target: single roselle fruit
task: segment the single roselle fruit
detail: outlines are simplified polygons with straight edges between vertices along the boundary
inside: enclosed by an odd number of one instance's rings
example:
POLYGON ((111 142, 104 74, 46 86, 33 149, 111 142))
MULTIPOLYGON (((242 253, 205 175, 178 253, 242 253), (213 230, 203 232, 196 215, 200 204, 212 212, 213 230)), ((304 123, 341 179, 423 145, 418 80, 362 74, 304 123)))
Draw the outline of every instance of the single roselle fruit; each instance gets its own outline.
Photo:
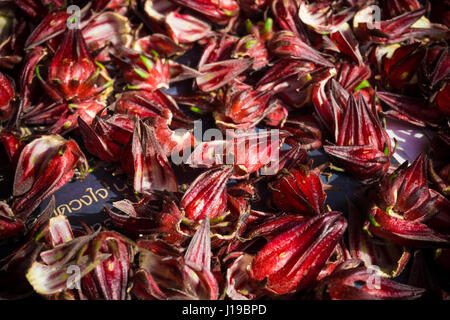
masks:
POLYGON ((15 90, 13 85, 9 79, 2 73, 0 71, 0 121, 4 121, 9 119, 14 111, 12 103, 15 97, 15 90))
POLYGON ((252 279, 261 281, 265 280, 265 289, 270 292, 278 295, 285 294, 304 289, 314 280, 329 257, 343 234, 347 226, 345 218, 341 217, 341 213, 337 212, 331 212, 324 215, 316 216, 312 217, 274 238, 259 251, 252 262, 249 272, 252 279))
POLYGON ((106 70, 102 65, 92 59, 82 35, 80 29, 70 29, 65 34, 62 43, 55 53, 48 69, 47 81, 41 75, 41 69, 37 66, 35 72, 37 77, 46 91, 56 102, 69 101, 80 102, 98 95, 113 83, 106 70))
POLYGON ((234 0, 224 0, 220 1, 212 0, 174 0, 173 2, 194 10, 205 16, 211 20, 220 24, 225 24, 232 18, 239 14, 239 5, 238 1, 234 0))
MULTIPOLYGON (((36 292, 47 299, 265 299, 269 298, 376 299, 448 298, 440 274, 448 269, 450 233, 449 168, 450 135, 446 117, 449 111, 449 57, 446 42, 449 31, 449 1, 277 0, 89 0, 78 16, 65 0, 0 0, 0 66, 6 77, 0 95, 0 185, 4 203, 0 201, 0 242, 7 242, 13 252, 0 260, 0 299, 21 298, 36 292), (88 222, 53 214, 65 206, 55 209, 55 196, 41 215, 34 217, 46 197, 71 188, 70 179, 86 176, 87 162, 80 149, 87 150, 99 167, 106 163, 110 168, 96 172, 96 179, 106 172, 111 196, 123 193, 124 199, 115 199, 111 206, 105 205, 106 223, 137 240, 136 244, 115 232, 91 229, 88 222), (395 150, 388 134, 405 125, 393 119, 385 123, 381 116, 399 118, 434 134, 430 151, 410 166, 406 163, 399 166, 389 160, 395 150), (323 169, 346 171, 366 186, 351 198, 358 206, 340 214, 324 204, 337 202, 328 196, 328 190, 341 189, 333 174, 325 184, 323 169), (314 169, 307 151, 321 149, 326 140, 325 152, 340 168, 322 163, 314 169), (432 294, 422 295, 422 290, 392 282, 392 278, 427 290, 432 294), (139 261, 133 261, 134 249, 139 250, 139 261), (71 228, 69 219, 85 228, 71 228), (109 181, 108 172, 123 182, 109 181), (81 286, 69 290, 70 280, 81 286), (193 122, 201 117, 201 130, 193 122), (83 140, 80 148, 71 139, 83 140), (70 28, 79 21, 79 29, 70 28)), ((396 158, 407 155, 410 145, 402 145, 396 158)), ((313 152, 314 162, 325 158, 313 152)))
POLYGON ((269 103, 269 99, 273 96, 273 92, 263 92, 251 89, 240 91, 229 91, 230 96, 229 101, 225 104, 224 116, 230 118, 232 122, 237 124, 248 123, 254 123, 258 119, 265 115, 265 112, 269 103))
POLYGON ((144 54, 127 48, 122 47, 119 53, 115 57, 115 61, 122 69, 124 78, 129 84, 128 89, 141 89, 151 91, 164 87, 168 88, 170 75, 168 62, 165 58, 159 57, 159 54, 154 50, 151 55, 144 54))
POLYGON ((139 202, 133 203, 127 199, 115 202, 113 204, 114 209, 120 210, 120 213, 115 210, 106 207, 106 211, 116 226, 125 231, 134 235, 141 235, 159 233, 161 239, 165 242, 172 245, 179 246, 186 242, 188 237, 181 229, 179 225, 183 217, 181 212, 174 200, 167 198, 163 198, 161 203, 160 199, 153 195, 145 195, 139 202))
POLYGON ((418 213, 417 209, 428 203, 431 197, 429 191, 427 179, 427 157, 421 153, 414 162, 408 168, 406 163, 399 167, 395 172, 384 178, 380 185, 380 191, 377 202, 385 209, 392 208, 392 210, 398 214, 415 219, 429 214, 429 212, 418 213))
POLYGON ((133 243, 122 235, 115 232, 105 231, 100 233, 97 237, 92 240, 98 249, 97 255, 109 255, 109 257, 103 261, 81 279, 81 289, 78 291, 79 299, 86 300, 102 299, 105 300, 126 300, 128 295, 128 285, 130 269, 130 264, 134 256, 133 243))
POLYGON ((311 47, 297 36, 293 33, 289 31, 280 31, 275 34, 273 38, 269 44, 269 49, 274 55, 282 57, 292 57, 317 64, 332 68, 334 65, 322 56, 322 54, 311 47))
POLYGON ((173 40, 177 43, 192 43, 209 36, 211 32, 211 28, 210 25, 192 16, 178 13, 174 11, 165 16, 165 23, 169 34, 173 40))
POLYGON ((339 122, 335 119, 335 127, 338 128, 336 138, 336 146, 324 146, 325 151, 336 159, 357 178, 365 183, 369 183, 381 178, 388 170, 390 163, 389 157, 394 153, 391 147, 391 141, 389 136, 383 127, 377 113, 370 108, 360 94, 357 102, 352 94, 349 98, 343 119, 339 122))
POLYGON ((226 184, 232 173, 232 166, 225 166, 209 170, 197 177, 197 178, 186 191, 180 203, 182 209, 184 210, 185 216, 191 220, 199 221, 207 217, 211 219, 217 218, 224 214, 227 205, 226 184))
POLYGON ((135 191, 145 194, 155 190, 176 192, 178 187, 176 179, 169 162, 162 148, 155 135, 155 129, 144 123, 142 120, 138 119, 135 125, 132 137, 126 147, 122 157, 122 165, 128 174, 133 175, 133 186, 135 191))
POLYGON ((368 106, 360 94, 357 102, 352 95, 350 97, 345 112, 344 117, 341 123, 337 125, 339 129, 336 139, 336 144, 339 146, 368 145, 380 151, 388 150, 388 155, 391 155, 390 138, 382 126, 381 122, 376 113, 368 106))
POLYGON ((413 246, 432 246, 438 244, 448 245, 449 241, 448 236, 440 235, 419 220, 408 220, 400 216, 395 216, 392 212, 388 213, 376 207, 375 207, 370 210, 368 220, 365 227, 370 233, 374 235, 400 245, 413 246))
POLYGON ((298 164, 298 165, 284 172, 282 171, 276 179, 275 181, 270 184, 274 204, 279 209, 285 211, 293 211, 308 215, 323 214, 326 197, 318 170, 313 170, 307 165, 298 164))
POLYGON ((420 155, 411 166, 406 167, 406 163, 399 167, 396 171, 384 178, 379 187, 379 193, 375 205, 370 209, 368 219, 364 227, 372 234, 400 245, 405 245, 426 246, 436 243, 448 243, 449 239, 444 235, 439 234, 427 225, 431 219, 444 208, 438 198, 431 196, 427 181, 427 161, 425 156, 420 155))
POLYGON ((26 54, 23 65, 20 72, 19 82, 20 96, 21 100, 18 112, 18 118, 20 118, 20 115, 32 109, 32 101, 34 97, 36 86, 34 82, 35 74, 35 70, 39 63, 47 54, 47 51, 44 47, 38 46, 26 54))
POLYGON ((74 140, 66 140, 58 135, 47 135, 36 139, 27 144, 21 152, 15 173, 13 191, 14 201, 12 207, 17 216, 25 218, 47 198, 72 179, 76 169, 78 167, 82 177, 86 175, 88 171, 88 165, 85 156, 77 144, 74 140))
POLYGON ((382 277, 373 269, 367 269, 356 260, 348 260, 342 264, 329 276, 321 280, 315 288, 316 298, 326 300, 391 300, 406 299, 408 300, 420 298, 425 290, 420 288, 415 287, 395 282, 386 278, 382 277))

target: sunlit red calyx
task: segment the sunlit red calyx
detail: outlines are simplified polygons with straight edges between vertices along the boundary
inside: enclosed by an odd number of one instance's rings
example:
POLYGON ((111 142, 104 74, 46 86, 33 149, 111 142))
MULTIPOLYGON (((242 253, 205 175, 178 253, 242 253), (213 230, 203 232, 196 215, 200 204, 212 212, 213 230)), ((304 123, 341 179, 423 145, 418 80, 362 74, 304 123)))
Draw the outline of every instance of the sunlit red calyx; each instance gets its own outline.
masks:
POLYGON ((439 234, 429 226, 430 220, 438 214, 444 208, 437 197, 432 197, 428 186, 427 179, 426 156, 420 155, 412 165, 408 167, 402 166, 382 181, 378 190, 377 198, 374 205, 369 212, 368 219, 366 223, 366 227, 369 232, 377 236, 401 245, 408 245, 427 246, 434 243, 448 243, 449 240, 447 236, 439 234))
POLYGON ((346 220, 337 212, 331 212, 324 215, 312 217, 274 238, 256 255, 249 270, 251 278, 255 280, 266 280, 264 288, 270 292, 277 294, 286 294, 294 291, 303 289, 311 283, 319 273, 326 261, 333 251, 337 243, 342 236, 347 226, 346 220))
POLYGON ((225 212, 227 204, 226 184, 232 173, 232 167, 226 165, 225 167, 209 170, 198 177, 186 191, 181 201, 181 206, 185 213, 186 217, 192 220, 197 221, 201 220, 206 217, 213 219, 220 216, 225 212))
POLYGON ((283 171, 275 181, 271 185, 273 201, 277 208, 284 211, 294 211, 305 214, 312 215, 324 213, 324 208, 326 196, 319 174, 318 170, 311 170, 307 165, 299 165, 289 170, 283 171))
POLYGON ((106 88, 106 85, 99 82, 101 78, 101 74, 105 75, 105 71, 103 67, 97 64, 91 57, 80 30, 76 29, 72 29, 67 31, 59 48, 56 52, 50 64, 48 72, 48 81, 43 80, 40 76, 39 67, 36 71, 47 92, 54 98, 59 97, 67 101, 73 100, 80 101, 90 98, 98 94, 106 88))
POLYGON ((48 135, 34 140, 25 146, 21 152, 17 165, 14 182, 13 194, 16 198, 12 207, 15 213, 26 217, 45 199, 52 195, 58 189, 71 180, 78 166, 83 176, 87 174, 88 166, 85 156, 77 144, 74 140, 66 140, 60 136, 56 135, 48 135))

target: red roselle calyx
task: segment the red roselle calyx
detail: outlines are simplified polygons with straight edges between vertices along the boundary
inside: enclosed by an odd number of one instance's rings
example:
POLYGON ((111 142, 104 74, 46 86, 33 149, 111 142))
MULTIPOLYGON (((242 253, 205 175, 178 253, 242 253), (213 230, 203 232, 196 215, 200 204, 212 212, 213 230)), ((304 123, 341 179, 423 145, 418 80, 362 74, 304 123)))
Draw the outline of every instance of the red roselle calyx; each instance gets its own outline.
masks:
POLYGON ((326 196, 319 176, 320 172, 317 170, 312 170, 306 165, 300 164, 289 170, 282 171, 276 179, 270 186, 272 190, 273 202, 278 209, 285 211, 295 211, 303 214, 312 215, 324 213, 324 208, 326 196))
POLYGON ((210 170, 202 174, 196 179, 185 193, 181 202, 181 207, 184 209, 186 217, 192 220, 197 221, 201 220, 205 218, 213 219, 220 216, 225 212, 227 203, 226 190, 226 184, 232 173, 232 167, 230 166, 210 170))
POLYGON ((369 107, 360 94, 357 102, 350 94, 344 116, 341 121, 335 119, 335 127, 338 128, 337 133, 335 146, 324 146, 325 151, 333 157, 354 175, 355 177, 364 182, 371 182, 382 177, 387 172, 390 162, 389 158, 393 153, 390 138, 382 125, 377 113, 369 107))
POLYGON ((13 194, 15 198, 12 208, 15 213, 22 217, 26 217, 43 201, 72 179, 76 169, 78 167, 82 177, 86 175, 88 171, 88 165, 85 156, 77 144, 74 140, 66 140, 60 136, 56 135, 48 135, 34 140, 25 146, 21 151, 16 170, 14 180, 13 194))
POLYGON ((255 257, 249 270, 251 278, 255 280, 266 280, 265 289, 276 294, 286 294, 306 287, 313 281, 320 271, 346 229, 347 223, 340 213, 336 212, 331 212, 324 215, 312 217, 271 240, 255 257))
POLYGON ((36 72, 37 76, 45 89, 50 96, 57 101, 66 100, 82 101, 97 95, 111 85, 110 81, 102 83, 102 76, 105 80, 109 80, 108 75, 104 67, 94 61, 91 57, 80 30, 74 29, 66 32, 63 40, 58 50, 55 54, 48 69, 48 77, 46 81, 41 75, 41 70, 38 65, 36 72))
POLYGON ((449 241, 448 236, 440 234, 427 225, 434 220, 431 218, 448 215, 448 208, 440 207, 442 201, 437 197, 432 197, 427 181, 427 161, 425 155, 420 155, 412 165, 406 168, 404 164, 393 173, 385 178, 381 183, 379 193, 379 199, 369 212, 367 221, 365 227, 371 234, 383 238, 400 245, 404 245, 429 246, 430 244, 437 243, 447 244, 449 241))

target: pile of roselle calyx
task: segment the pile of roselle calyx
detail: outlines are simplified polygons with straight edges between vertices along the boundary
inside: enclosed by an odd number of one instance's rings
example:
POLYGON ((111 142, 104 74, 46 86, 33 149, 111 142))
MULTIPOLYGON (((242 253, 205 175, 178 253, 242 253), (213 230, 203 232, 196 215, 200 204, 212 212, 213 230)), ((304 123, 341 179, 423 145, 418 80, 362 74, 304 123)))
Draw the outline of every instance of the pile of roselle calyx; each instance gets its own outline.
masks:
POLYGON ((11 250, 0 263, 0 298, 15 299, 37 294, 49 299, 448 299, 450 263, 450 58, 449 53, 450 1, 392 0, 379 1, 345 0, 173 0, 113 1, 16 0, 0 2, 0 77, 1 163, 14 178, 0 205, 0 241, 11 250), (131 185, 135 195, 105 206, 103 214, 112 224, 74 229, 65 215, 55 215, 55 194, 64 185, 91 175, 87 156, 114 167, 119 178, 131 185), (392 159, 397 144, 385 131, 388 117, 434 133, 429 148, 412 162, 398 163, 392 159), (325 178, 339 173, 359 182, 359 189, 342 213, 326 204, 327 192, 334 187, 325 178), (196 120, 224 134, 222 139, 200 140, 193 134, 196 120), (197 172, 191 184, 181 184, 173 168, 197 172), (329 163, 313 163, 308 152, 317 150, 327 155, 329 163), (174 153, 184 158, 175 165, 174 153), (30 128, 30 135, 20 128, 30 128))

